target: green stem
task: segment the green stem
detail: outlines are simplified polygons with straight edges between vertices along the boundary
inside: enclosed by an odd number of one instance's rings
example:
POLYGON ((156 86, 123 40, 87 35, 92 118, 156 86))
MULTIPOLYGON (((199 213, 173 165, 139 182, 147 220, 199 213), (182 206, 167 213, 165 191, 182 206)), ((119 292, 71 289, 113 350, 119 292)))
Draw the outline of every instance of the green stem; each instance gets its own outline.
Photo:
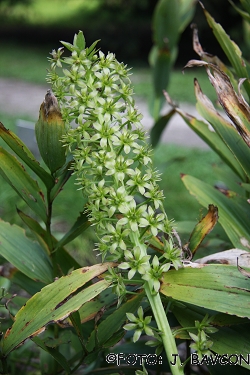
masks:
MULTIPOLYGON (((179 357, 175 339, 173 335, 165 312, 161 298, 159 292, 155 294, 152 293, 153 289, 153 284, 151 280, 145 282, 145 291, 155 319, 158 328, 161 333, 162 342, 164 347, 170 368, 173 375, 184 375, 184 367, 182 367, 181 362, 179 357)), ((135 233, 131 233, 131 238, 136 245, 140 247, 143 255, 147 255, 147 249, 145 245, 140 242, 139 237, 139 233, 133 232, 135 233)))
POLYGON ((53 250, 53 244, 51 231, 51 227, 52 209, 52 203, 50 194, 51 192, 49 189, 47 192, 47 207, 48 205, 47 214, 46 229, 48 236, 48 244, 50 252, 51 254, 53 250))
POLYGON ((48 247, 49 249, 52 262, 54 274, 55 277, 58 276, 58 270, 57 265, 55 260, 56 258, 56 253, 52 250, 54 250, 54 245, 51 229, 52 209, 53 201, 51 198, 51 190, 47 190, 47 216, 46 227, 48 242, 48 247))
POLYGON ((171 371, 173 375, 179 375, 184 374, 183 368, 179 357, 177 348, 176 343, 169 324, 159 293, 152 295, 152 288, 149 284, 149 282, 145 282, 145 291, 152 310, 159 330, 160 330, 162 340, 171 371))

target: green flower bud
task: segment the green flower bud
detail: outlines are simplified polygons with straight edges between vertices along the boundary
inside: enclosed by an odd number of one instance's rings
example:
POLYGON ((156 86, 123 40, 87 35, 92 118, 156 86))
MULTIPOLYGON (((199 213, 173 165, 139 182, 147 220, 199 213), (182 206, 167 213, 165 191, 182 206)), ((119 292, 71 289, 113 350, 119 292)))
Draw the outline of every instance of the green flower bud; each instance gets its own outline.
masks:
POLYGON ((43 102, 40 107, 39 118, 35 126, 35 130, 36 138, 39 150, 42 158, 52 173, 53 173, 57 170, 63 166, 66 160, 65 151, 61 141, 62 137, 65 133, 66 128, 59 108, 57 100, 51 90, 48 90, 45 96, 45 100, 43 102))

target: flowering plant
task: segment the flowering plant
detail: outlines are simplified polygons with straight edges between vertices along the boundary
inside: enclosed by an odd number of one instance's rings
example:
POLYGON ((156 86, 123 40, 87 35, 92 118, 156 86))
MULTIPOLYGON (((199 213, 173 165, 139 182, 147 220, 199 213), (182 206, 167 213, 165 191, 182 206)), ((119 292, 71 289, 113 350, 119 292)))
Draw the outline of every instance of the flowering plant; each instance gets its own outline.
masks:
MULTIPOLYGON (((63 139, 64 144, 73 156, 72 168, 77 176, 77 181, 84 194, 88 199, 87 210, 90 222, 95 226, 99 242, 96 247, 104 259, 119 262, 118 268, 128 271, 127 279, 140 278, 144 283, 144 287, 161 334, 161 339, 170 360, 177 350, 159 293, 161 275, 173 266, 177 269, 182 266, 181 251, 173 247, 172 230, 172 221, 168 219, 163 206, 163 194, 157 183, 160 177, 157 171, 153 169, 150 148, 146 141, 146 136, 140 121, 142 116, 136 108, 129 77, 129 72, 125 65, 118 62, 112 52, 105 56, 101 51, 95 52, 95 43, 89 48, 85 48, 84 35, 80 32, 75 36, 73 44, 63 43, 65 47, 71 51, 71 57, 62 58, 62 48, 52 53, 49 81, 59 102, 63 119, 69 127, 74 120, 78 127, 69 130, 63 139), (148 252, 152 239, 162 235, 162 246, 160 257, 155 253, 153 257, 148 252), (57 73, 58 68, 62 69, 63 76, 57 73)), ((115 289, 121 302, 127 292, 125 287, 118 283, 120 275, 112 270, 107 278, 120 287, 115 289)), ((145 327, 145 332, 154 332, 145 327)), ((176 366, 177 373, 182 370, 176 366)))

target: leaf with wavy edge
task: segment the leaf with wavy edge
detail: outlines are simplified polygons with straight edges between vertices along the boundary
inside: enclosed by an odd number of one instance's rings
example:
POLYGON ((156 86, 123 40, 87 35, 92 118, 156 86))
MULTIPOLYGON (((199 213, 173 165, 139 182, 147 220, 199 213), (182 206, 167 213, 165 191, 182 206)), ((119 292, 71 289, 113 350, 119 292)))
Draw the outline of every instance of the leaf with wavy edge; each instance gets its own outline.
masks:
POLYGON ((111 284, 106 281, 102 280, 83 289, 83 286, 89 281, 100 275, 110 267, 116 266, 114 263, 107 263, 103 264, 99 264, 89 267, 80 268, 46 286, 39 292, 29 299, 27 303, 17 313, 14 324, 5 334, 3 345, 3 354, 6 355, 19 345, 23 343, 26 339, 36 335, 42 332, 47 324, 64 320, 73 312, 78 310, 85 303, 89 301, 106 289, 111 284))

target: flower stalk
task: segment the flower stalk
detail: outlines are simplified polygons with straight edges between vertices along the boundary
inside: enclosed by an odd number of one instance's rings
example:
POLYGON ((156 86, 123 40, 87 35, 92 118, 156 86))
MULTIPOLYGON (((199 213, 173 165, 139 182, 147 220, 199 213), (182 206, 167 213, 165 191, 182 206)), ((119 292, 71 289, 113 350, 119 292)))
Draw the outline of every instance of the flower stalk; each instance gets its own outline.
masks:
MULTIPOLYGON (((77 182, 88 200, 87 210, 89 214, 89 219, 95 227, 99 241, 97 246, 102 258, 118 262, 121 270, 128 270, 128 279, 141 277, 145 282, 145 291, 159 329, 161 333, 162 340, 169 362, 173 359, 173 355, 178 353, 174 337, 170 328, 159 293, 161 275, 172 266, 176 268, 181 267, 180 252, 173 248, 172 239, 172 222, 168 219, 163 206, 163 194, 158 187, 159 173, 152 168, 151 150, 146 141, 146 136, 141 124, 141 115, 136 108, 127 67, 117 61, 111 52, 106 56, 100 51, 95 51, 95 43, 86 49, 83 35, 80 31, 75 37, 73 44, 61 42, 71 53, 70 57, 62 58, 62 49, 52 52, 49 81, 58 100, 63 118, 69 129, 63 139, 64 144, 73 155, 73 164, 74 172, 77 176, 77 182), (164 240, 165 254, 159 258, 155 255, 151 262, 151 257, 147 252, 148 244, 152 238, 160 235, 165 232, 170 241, 164 240), (62 68, 62 75, 58 75, 57 68, 62 68), (70 129, 72 121, 78 126, 70 129), (138 204, 138 198, 142 203, 138 204)), ((114 282, 114 289, 120 298, 127 291, 121 277, 111 270, 110 277, 114 282)), ((172 374, 183 374, 179 359, 176 366, 172 366, 172 374)))

